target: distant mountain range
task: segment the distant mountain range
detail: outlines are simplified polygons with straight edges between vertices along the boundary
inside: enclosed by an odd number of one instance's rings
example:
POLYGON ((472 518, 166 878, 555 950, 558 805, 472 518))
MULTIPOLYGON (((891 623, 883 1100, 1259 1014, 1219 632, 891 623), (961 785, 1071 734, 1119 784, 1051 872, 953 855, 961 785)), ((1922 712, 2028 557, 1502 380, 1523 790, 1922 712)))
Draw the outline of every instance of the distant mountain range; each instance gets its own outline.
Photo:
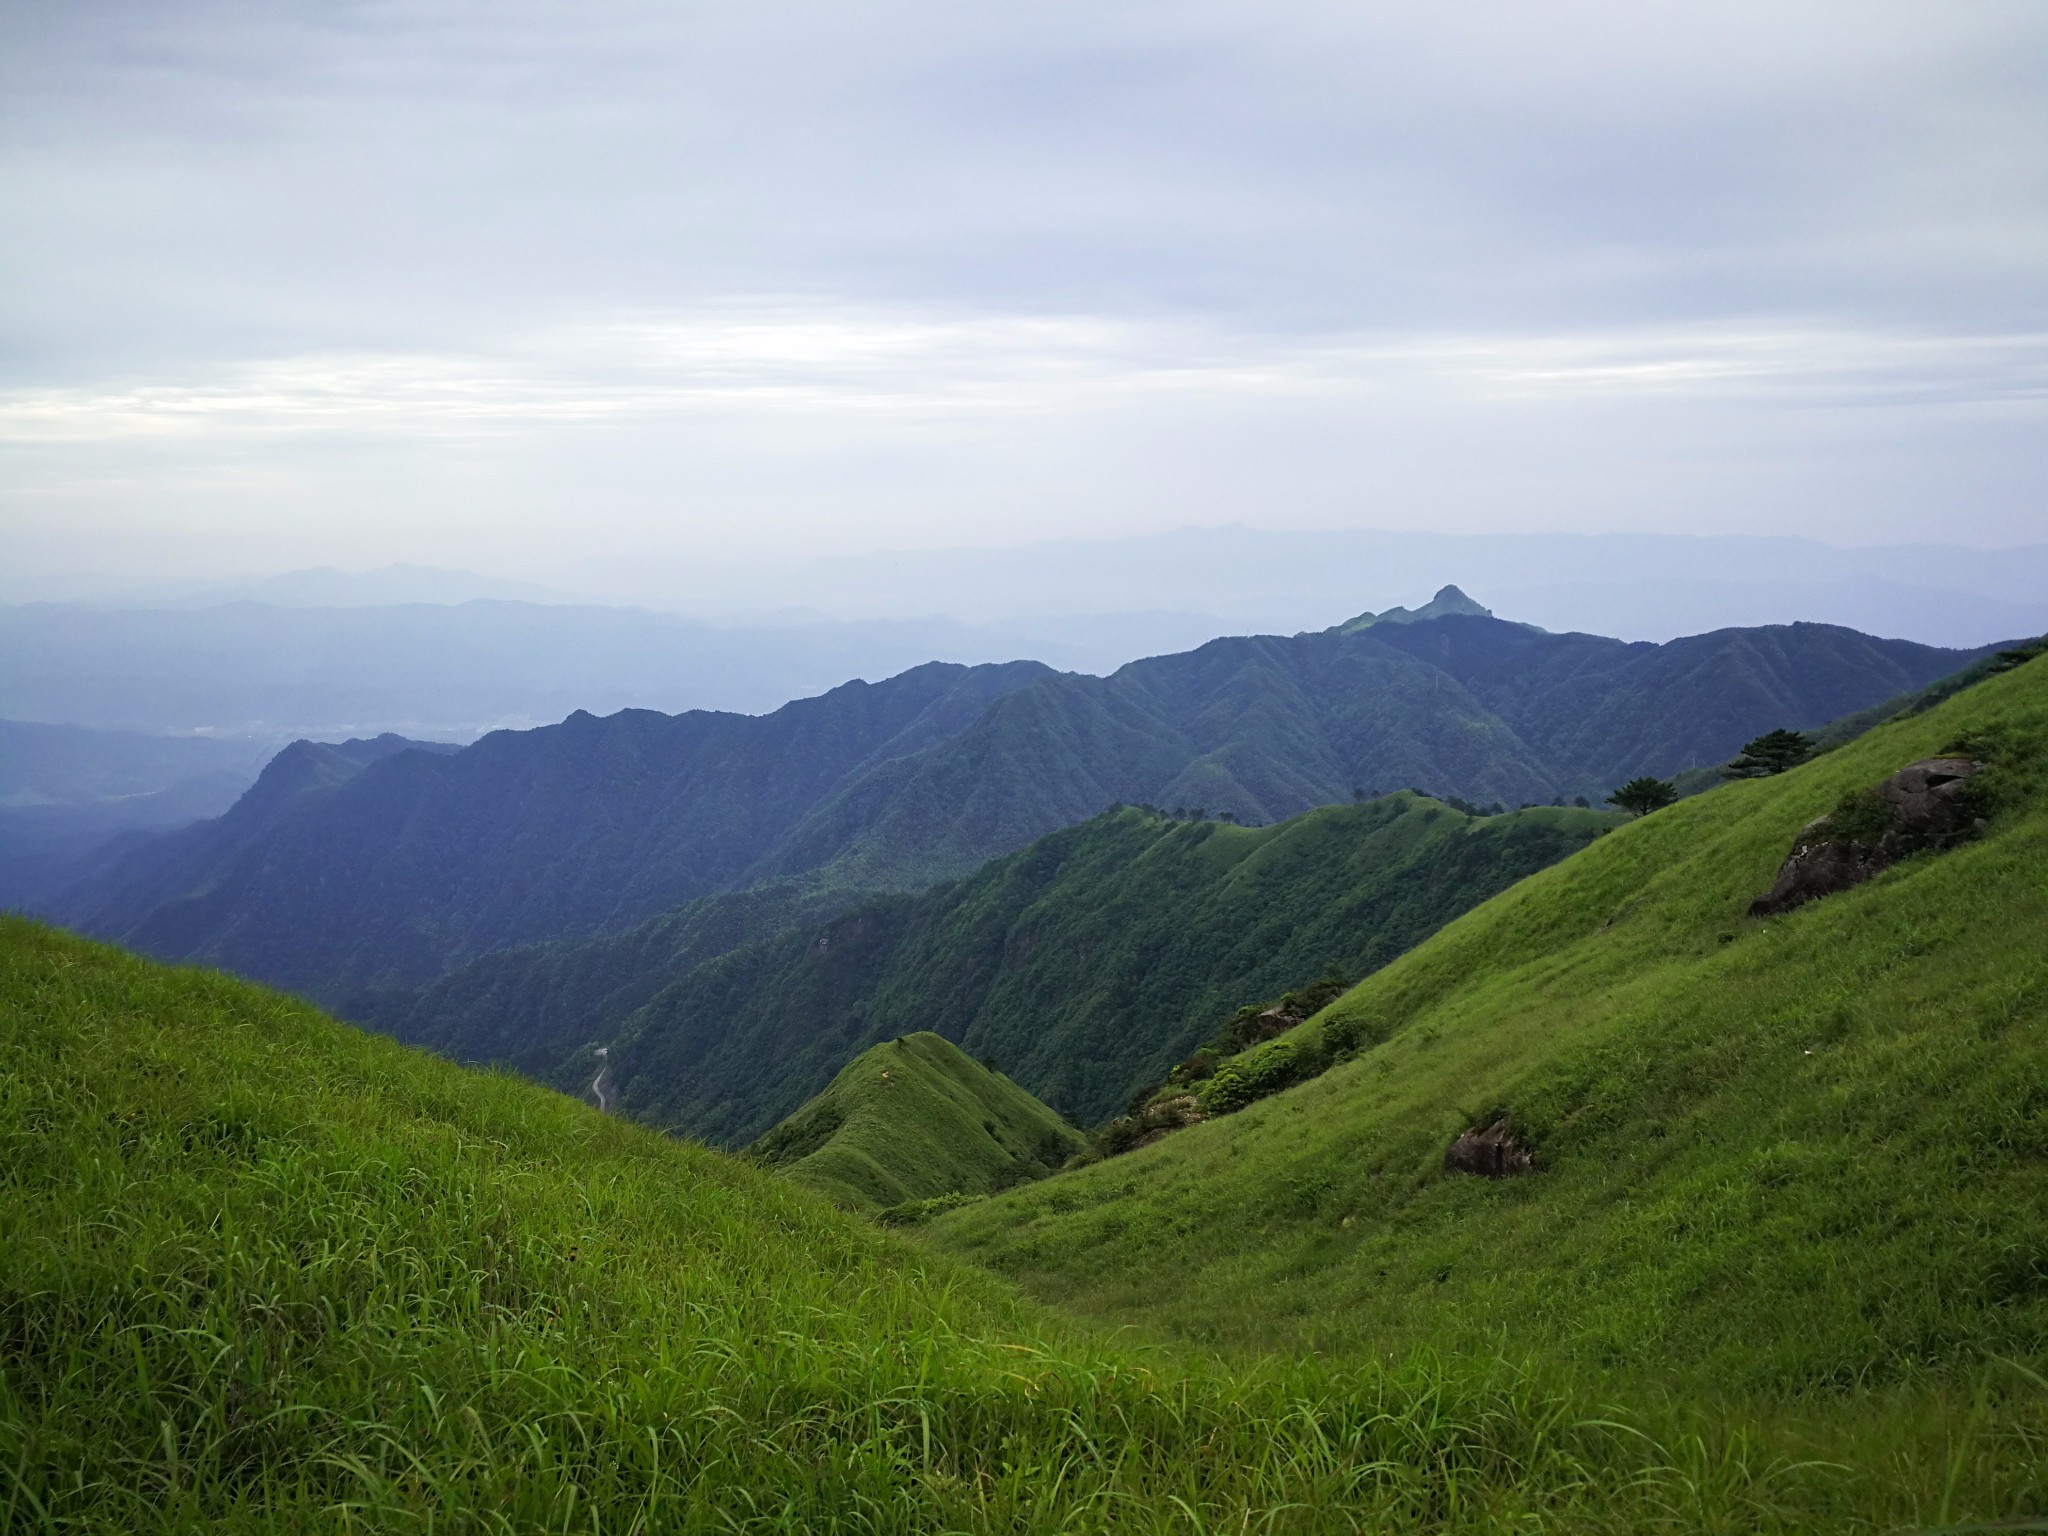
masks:
POLYGON ((1321 805, 1408 787, 1509 805, 1598 796, 1628 777, 1726 760, 1751 736, 1775 726, 1811 727, 1955 671, 1974 655, 1814 625, 1724 631, 1659 645, 1544 632, 1462 612, 1422 622, 1214 641, 1193 651, 1132 663, 1106 678, 1056 673, 1038 663, 920 667, 878 684, 852 683, 762 716, 631 711, 492 736, 451 755, 403 751, 252 793, 263 814, 238 812, 131 853, 56 904, 58 916, 164 957, 201 959, 335 1001, 368 987, 420 985, 459 963, 510 944, 622 930, 695 898, 790 878, 814 891, 922 889, 1119 803, 1151 803, 1268 824, 1321 805))
POLYGON ((223 814, 249 786, 279 743, 246 738, 153 735, 0 719, 0 907, 37 908, 81 875, 83 863, 124 832, 138 829, 165 830, 223 814))
POLYGON ((116 606, 70 603, 0 607, 0 718, 63 722, 103 729, 258 736, 276 742, 396 733, 423 738, 472 740, 489 730, 550 724, 579 709, 606 715, 624 708, 765 712, 854 678, 880 679, 934 659, 972 665, 1032 658, 1060 668, 1106 672, 1132 658, 1198 643, 1229 627, 1213 617, 1186 613, 1102 614, 1002 627, 931 616, 834 621, 794 615, 722 625, 646 609, 479 599, 460 602, 321 606, 244 601, 208 606, 116 606))

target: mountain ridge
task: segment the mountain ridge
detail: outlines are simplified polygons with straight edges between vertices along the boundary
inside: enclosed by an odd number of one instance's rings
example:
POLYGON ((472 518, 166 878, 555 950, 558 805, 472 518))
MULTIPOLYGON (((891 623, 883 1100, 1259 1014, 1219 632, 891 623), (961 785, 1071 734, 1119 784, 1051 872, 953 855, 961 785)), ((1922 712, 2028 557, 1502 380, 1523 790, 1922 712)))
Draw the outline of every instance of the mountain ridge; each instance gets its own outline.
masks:
POLYGON ((1284 1059, 1335 1058, 1321 1074, 1121 1157, 937 1217, 935 1240, 1090 1315, 1235 1348, 1399 1349, 1417 1342, 1525 1349, 1576 1368, 1721 1391, 1841 1393, 1944 1376, 1966 1400, 1986 1358, 2037 1359, 2048 1316, 2048 1278, 2038 1261, 2048 1150, 2048 964, 2033 936, 2048 919, 2048 661, 2035 658, 1777 776, 1734 783, 1641 818, 1465 914, 1259 1053, 1281 1086, 1284 1059), (1980 835, 1951 851, 1923 854, 1785 916, 1747 915, 1816 816, 1867 803, 1870 788, 1918 759, 1960 753, 1987 765, 1973 783, 1980 835), (1453 1164, 1456 1141, 1479 1131, 1513 1137, 1524 1171, 1481 1179, 1453 1164))
POLYGON ((445 760, 407 754, 376 764, 246 844, 212 848, 198 829, 179 845, 175 878, 130 881, 116 868, 56 914, 167 958, 203 959, 334 1002, 372 985, 417 985, 472 957, 509 944, 622 929, 692 899, 782 878, 837 889, 914 890, 953 877, 1120 802, 1192 807, 1258 824, 1401 786, 1509 805, 1601 796, 1624 778, 1724 760, 1762 729, 1815 725, 1954 671, 1972 656, 1820 626, 1724 631, 1662 646, 1537 632, 1493 618, 1454 615, 1353 633, 1225 638, 1096 678, 1021 662, 969 668, 933 663, 876 684, 855 682, 763 717, 624 711, 601 720, 579 711, 554 728, 494 734, 445 760))

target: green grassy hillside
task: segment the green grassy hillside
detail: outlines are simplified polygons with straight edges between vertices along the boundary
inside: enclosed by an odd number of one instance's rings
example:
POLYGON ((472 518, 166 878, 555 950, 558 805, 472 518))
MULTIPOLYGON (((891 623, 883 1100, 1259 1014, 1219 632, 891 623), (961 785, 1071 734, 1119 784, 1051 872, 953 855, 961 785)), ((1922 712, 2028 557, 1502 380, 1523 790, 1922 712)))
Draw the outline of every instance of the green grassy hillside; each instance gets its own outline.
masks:
MULTIPOLYGON (((1240 1004, 1272 996, 1336 963, 1353 977, 1384 963, 1455 915, 1608 830, 1614 816, 1557 807, 1476 819, 1406 792, 1364 805, 1326 808, 1267 828, 1183 821, 1128 807, 1048 837, 960 882, 913 897, 885 898, 684 971, 623 1022, 609 1055, 626 1112, 726 1146, 743 1145, 820 1090, 850 1057, 879 1040, 928 1029, 993 1062, 1032 1093, 1087 1124, 1107 1118, 1203 1039, 1240 1004)), ((556 1080, 569 1088, 589 1079, 579 1061, 556 1080)), ((480 980, 499 968, 489 959, 473 969, 480 980)))
POLYGON ((1086 1146, 1086 1139, 1029 1093, 934 1033, 919 1032, 874 1046, 849 1063, 822 1093, 755 1142, 749 1154, 839 1204, 854 1207, 890 1207, 957 1194, 982 1194, 1045 1176, 1086 1146))
POLYGON ((1564 1365, 1696 1391, 1803 1395, 1817 1415, 1846 1415, 1872 1393, 1990 1392, 1993 1406, 2048 1362, 2048 659, 2018 668, 1778 778, 1734 784, 1640 820, 1483 905, 1354 989, 1302 1030, 1389 1037, 1316 1080, 1147 1148, 941 1217, 937 1239, 1087 1311, 1213 1341, 1357 1353, 1435 1342, 1532 1352, 1564 1365), (1765 922, 1744 917, 1802 826, 1843 797, 1961 739, 1993 756, 1997 812, 1980 842, 1902 863, 1865 885, 1765 922), (1505 1112, 1536 1152, 1535 1172, 1497 1182, 1443 1171, 1449 1141, 1505 1112))
POLYGON ((1884 1465, 1851 1476, 1787 1467, 1784 1449, 1728 1423, 1641 1416, 1574 1400, 1509 1369, 1436 1360, 1229 1368, 1089 1339, 943 1257, 915 1250, 763 1170, 646 1131, 509 1077, 478 1075, 335 1023, 299 1003, 211 973, 167 969, 12 919, 0 919, 0 1527, 10 1532, 624 1532, 1763 1531, 1878 1529, 1940 1513, 2005 1512, 2010 1468, 1975 1464, 1946 1492, 1942 1467, 1884 1465))

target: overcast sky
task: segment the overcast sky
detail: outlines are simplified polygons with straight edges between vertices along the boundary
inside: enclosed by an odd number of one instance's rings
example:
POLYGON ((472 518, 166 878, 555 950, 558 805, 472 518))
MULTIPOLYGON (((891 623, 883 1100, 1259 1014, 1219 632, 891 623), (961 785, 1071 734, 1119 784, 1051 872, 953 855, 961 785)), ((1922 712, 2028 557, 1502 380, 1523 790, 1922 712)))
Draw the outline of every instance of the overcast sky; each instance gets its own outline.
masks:
POLYGON ((0 5, 0 517, 16 582, 83 573, 140 578, 419 561, 594 588, 725 556, 977 544, 1227 523, 1283 528, 1793 532, 1844 544, 2048 540, 2048 6, 2036 0, 1359 4, 1335 0, 725 3, 4 0, 0 5))

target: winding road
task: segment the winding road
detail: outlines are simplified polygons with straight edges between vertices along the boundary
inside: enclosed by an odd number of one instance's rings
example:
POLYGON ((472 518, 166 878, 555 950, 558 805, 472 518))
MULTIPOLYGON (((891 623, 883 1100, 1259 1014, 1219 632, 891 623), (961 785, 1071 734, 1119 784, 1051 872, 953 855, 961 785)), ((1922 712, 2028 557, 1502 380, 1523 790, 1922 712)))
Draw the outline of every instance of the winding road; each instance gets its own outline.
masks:
POLYGON ((590 1091, 595 1098, 601 1112, 610 1113, 615 1099, 615 1094, 610 1082, 610 1068, 608 1060, 608 1047, 600 1047, 594 1052, 600 1063, 599 1069, 591 1085, 590 1091))

